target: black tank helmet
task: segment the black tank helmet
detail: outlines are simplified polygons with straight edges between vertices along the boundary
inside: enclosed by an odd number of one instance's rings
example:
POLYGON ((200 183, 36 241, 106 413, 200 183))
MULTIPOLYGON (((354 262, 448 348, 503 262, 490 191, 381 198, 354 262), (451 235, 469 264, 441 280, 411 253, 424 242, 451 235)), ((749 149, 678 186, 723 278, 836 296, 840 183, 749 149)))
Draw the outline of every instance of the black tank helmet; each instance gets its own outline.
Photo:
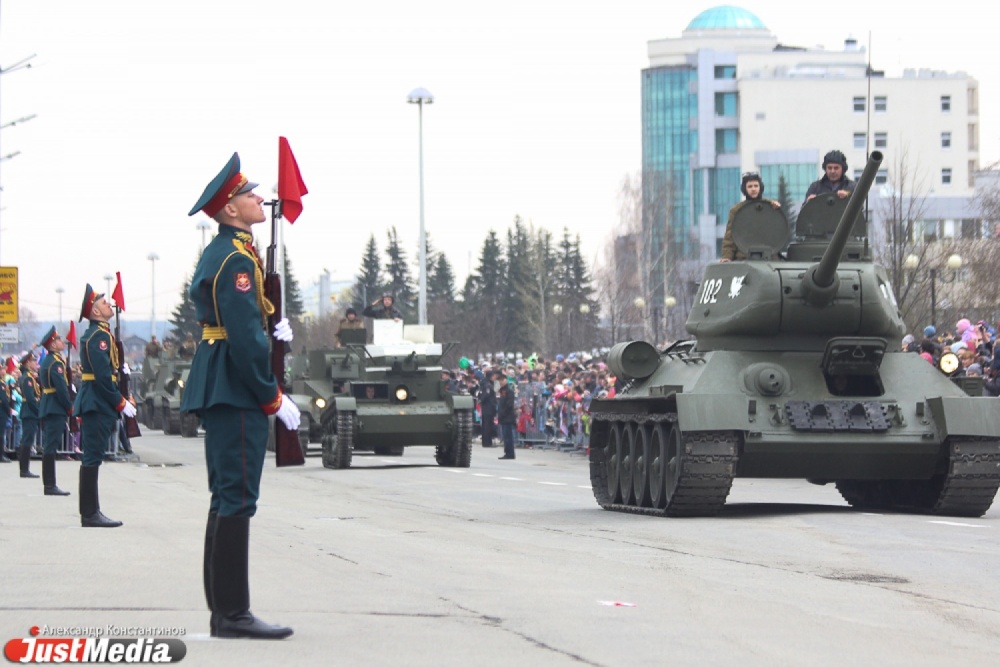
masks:
POLYGON ((847 173, 848 167, 845 155, 840 150, 830 150, 824 157, 822 167, 825 171, 827 164, 840 164, 845 174, 847 173))
POLYGON ((746 187, 749 181, 757 181, 760 185, 759 197, 762 197, 764 192, 764 185, 760 174, 756 172, 748 172, 743 174, 740 189, 745 198, 749 200, 750 199, 746 187))

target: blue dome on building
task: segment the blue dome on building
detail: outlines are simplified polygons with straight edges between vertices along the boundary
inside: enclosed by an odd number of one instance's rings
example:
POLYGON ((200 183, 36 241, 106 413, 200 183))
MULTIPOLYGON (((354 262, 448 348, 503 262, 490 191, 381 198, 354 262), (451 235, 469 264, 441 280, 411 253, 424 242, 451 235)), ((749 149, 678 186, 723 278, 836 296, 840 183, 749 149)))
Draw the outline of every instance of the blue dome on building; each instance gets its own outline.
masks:
POLYGON ((691 21, 686 30, 692 31, 707 30, 768 30, 757 16, 745 9, 729 5, 724 5, 711 8, 702 12, 691 21))

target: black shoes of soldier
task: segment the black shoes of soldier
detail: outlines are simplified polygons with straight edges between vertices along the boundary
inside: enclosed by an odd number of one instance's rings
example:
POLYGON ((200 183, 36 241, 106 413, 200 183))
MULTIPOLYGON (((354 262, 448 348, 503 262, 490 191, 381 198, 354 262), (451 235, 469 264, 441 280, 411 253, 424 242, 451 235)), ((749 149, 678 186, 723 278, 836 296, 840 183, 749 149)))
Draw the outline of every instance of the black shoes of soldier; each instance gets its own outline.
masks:
POLYGON ((111 528, 115 527, 119 527, 123 525, 121 521, 112 520, 107 517, 99 510, 88 516, 81 516, 81 523, 82 527, 107 527, 111 528))
MULTIPOLYGON (((44 487, 44 495, 49 496, 69 496, 70 492, 62 490, 58 486, 54 485, 49 485, 44 487)), ((30 475, 34 477, 37 477, 37 475, 30 475)))
POLYGON ((223 638, 240 638, 278 640, 286 638, 293 634, 293 628, 269 624, 255 617, 248 609, 231 616, 225 616, 218 612, 212 615, 211 623, 213 631, 212 636, 223 638))
POLYGON ((511 460, 515 459, 515 456, 511 456, 506 455, 498 457, 499 460, 511 460))
POLYGON ((20 476, 22 478, 36 478, 40 477, 38 475, 33 473, 29 470, 25 470, 27 471, 21 471, 20 476))
POLYGON ((81 527, 100 527, 111 528, 123 525, 121 521, 112 520, 105 516, 100 510, 98 483, 99 468, 95 466, 80 466, 79 482, 79 508, 81 519, 81 527))

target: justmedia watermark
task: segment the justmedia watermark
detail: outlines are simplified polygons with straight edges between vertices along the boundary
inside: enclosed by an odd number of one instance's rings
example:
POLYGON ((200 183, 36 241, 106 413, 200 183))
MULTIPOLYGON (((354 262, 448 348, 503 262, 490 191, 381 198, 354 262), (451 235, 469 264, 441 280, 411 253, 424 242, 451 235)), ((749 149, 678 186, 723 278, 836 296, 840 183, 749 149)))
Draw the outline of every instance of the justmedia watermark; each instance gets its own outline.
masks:
POLYGON ((9 639, 4 646, 4 655, 10 662, 21 663, 177 663, 185 657, 187 650, 183 641, 177 637, 187 634, 183 628, 108 625, 87 627, 68 626, 64 627, 36 626, 30 628, 29 637, 9 639))

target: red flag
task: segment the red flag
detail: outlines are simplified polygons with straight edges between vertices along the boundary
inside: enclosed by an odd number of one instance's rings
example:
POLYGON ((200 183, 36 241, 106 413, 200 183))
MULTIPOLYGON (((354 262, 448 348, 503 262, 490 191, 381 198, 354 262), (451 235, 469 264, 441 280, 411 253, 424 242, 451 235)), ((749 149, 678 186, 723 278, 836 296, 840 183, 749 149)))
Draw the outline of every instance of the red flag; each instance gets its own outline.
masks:
POLYGON ((66 341, 74 348, 78 348, 78 343, 76 331, 75 322, 71 321, 69 331, 66 337, 66 341))
POLYGON ((117 306, 122 312, 126 311, 122 285, 121 276, 120 272, 116 272, 117 282, 112 295, 112 298, 117 306))
POLYGON ((279 137, 279 163, 278 196, 282 203, 282 212, 284 216, 290 223, 294 222, 303 210, 301 199, 308 191, 303 181, 295 158, 285 137, 279 137))

